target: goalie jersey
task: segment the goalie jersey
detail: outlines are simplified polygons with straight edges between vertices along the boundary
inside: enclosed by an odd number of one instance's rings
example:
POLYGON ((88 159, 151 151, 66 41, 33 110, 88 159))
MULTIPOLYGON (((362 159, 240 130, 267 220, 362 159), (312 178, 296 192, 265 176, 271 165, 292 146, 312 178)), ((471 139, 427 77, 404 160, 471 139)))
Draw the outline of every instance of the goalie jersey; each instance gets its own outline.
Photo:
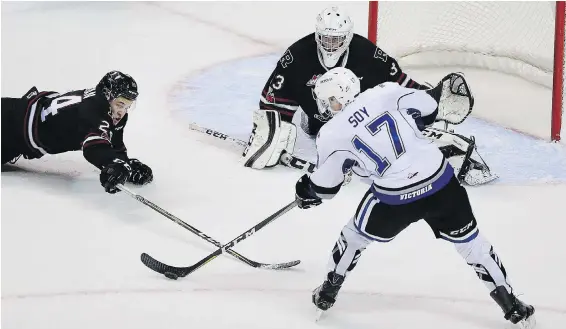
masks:
MULTIPOLYGON (((310 120, 317 122, 317 126, 321 126, 331 118, 320 115, 312 93, 317 79, 329 70, 323 65, 318 52, 314 32, 299 40, 289 47, 282 56, 267 81, 263 89, 260 100, 260 109, 267 110, 274 110, 280 113, 282 121, 292 122, 293 115, 300 107, 310 120)), ((425 89, 426 87, 417 83, 403 72, 397 61, 367 39, 355 33, 349 46, 336 65, 352 70, 359 77, 362 91, 388 81, 396 82, 400 85, 415 89, 425 89)), ((312 133, 316 135, 318 129, 312 133)))
POLYGON ((386 82, 361 93, 357 98, 320 129, 316 142, 318 155, 317 169, 310 177, 315 189, 320 197, 330 197, 337 192, 343 181, 345 172, 351 168, 358 175, 372 181, 371 190, 380 201, 386 204, 396 205, 409 203, 435 193, 446 185, 454 175, 454 171, 439 149, 432 141, 425 138, 418 126, 420 119, 435 116, 438 104, 426 91, 406 88, 391 82, 386 82))

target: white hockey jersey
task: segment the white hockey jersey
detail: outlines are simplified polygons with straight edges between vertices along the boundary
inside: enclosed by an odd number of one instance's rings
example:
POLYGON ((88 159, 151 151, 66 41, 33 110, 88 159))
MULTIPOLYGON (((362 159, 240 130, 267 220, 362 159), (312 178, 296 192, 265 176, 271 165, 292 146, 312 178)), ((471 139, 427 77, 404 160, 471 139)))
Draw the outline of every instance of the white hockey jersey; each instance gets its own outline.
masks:
POLYGON ((432 194, 446 185, 454 175, 454 171, 439 149, 432 141, 425 138, 415 122, 414 115, 427 116, 432 114, 437 107, 436 101, 423 90, 408 89, 392 82, 386 82, 364 92, 320 129, 316 142, 318 156, 317 169, 310 177, 317 190, 333 190, 342 184, 346 170, 352 168, 357 175, 369 178, 373 183, 370 189, 381 202, 394 205, 409 203, 432 194))

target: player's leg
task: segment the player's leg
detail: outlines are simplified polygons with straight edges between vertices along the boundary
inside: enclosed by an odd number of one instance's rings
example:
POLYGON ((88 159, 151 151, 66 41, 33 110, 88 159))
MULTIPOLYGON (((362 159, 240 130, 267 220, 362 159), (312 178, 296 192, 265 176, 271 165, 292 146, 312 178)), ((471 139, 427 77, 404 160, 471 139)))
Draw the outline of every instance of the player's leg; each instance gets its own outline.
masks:
POLYGON ((313 291, 313 302, 320 310, 327 310, 335 303, 338 293, 348 273, 354 269, 362 253, 369 244, 374 241, 383 242, 389 242, 411 223, 419 219, 417 207, 412 205, 400 206, 390 206, 379 202, 374 196, 372 192, 368 191, 360 203, 354 216, 343 228, 338 239, 335 244, 328 262, 328 272, 323 283, 313 291))
POLYGON ((24 151, 25 146, 23 136, 23 111, 25 111, 26 101, 20 98, 3 98, 1 100, 1 126, 2 130, 1 135, 1 155, 2 165, 15 159, 21 155, 24 151))
POLYGON ((338 239, 333 248, 327 265, 328 269, 324 282, 313 291, 312 298, 313 303, 321 310, 326 310, 333 306, 336 300, 337 295, 344 281, 347 274, 354 269, 361 254, 372 241, 359 233, 354 225, 354 219, 351 219, 343 228, 338 239))
POLYGON ((505 318, 514 324, 527 319, 534 313, 534 308, 520 301, 513 293, 513 289, 508 280, 507 272, 501 260, 495 251, 492 245, 479 231, 466 191, 454 177, 451 182, 442 190, 432 196, 428 205, 431 215, 425 219, 429 224, 437 237, 453 243, 457 251, 474 270, 490 291, 490 295, 503 310, 505 318))

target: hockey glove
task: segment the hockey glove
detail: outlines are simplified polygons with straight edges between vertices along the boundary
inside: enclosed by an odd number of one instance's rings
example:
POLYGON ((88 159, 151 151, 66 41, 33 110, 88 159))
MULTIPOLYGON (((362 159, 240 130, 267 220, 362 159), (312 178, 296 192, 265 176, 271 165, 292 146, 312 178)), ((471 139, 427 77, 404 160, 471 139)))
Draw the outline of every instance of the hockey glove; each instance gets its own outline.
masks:
POLYGON ((151 168, 138 160, 133 158, 128 160, 128 164, 132 167, 132 173, 127 181, 137 185, 144 185, 149 183, 153 181, 153 176, 151 168))
POLYGON ((300 178, 296 184, 296 202, 298 207, 302 209, 306 209, 320 205, 322 201, 320 197, 318 197, 312 186, 312 182, 306 173, 300 178))
POLYGON ((124 184, 131 174, 132 170, 129 164, 124 161, 120 159, 114 159, 113 162, 103 168, 100 175, 100 180, 101 184, 105 189, 107 193, 113 194, 119 191, 117 184, 124 184))

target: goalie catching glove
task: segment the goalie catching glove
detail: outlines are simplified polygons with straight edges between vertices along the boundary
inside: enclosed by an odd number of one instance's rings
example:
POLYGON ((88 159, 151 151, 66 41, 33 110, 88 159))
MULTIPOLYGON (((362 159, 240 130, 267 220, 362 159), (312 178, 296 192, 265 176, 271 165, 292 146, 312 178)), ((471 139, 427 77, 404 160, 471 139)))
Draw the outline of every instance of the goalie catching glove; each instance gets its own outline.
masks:
POLYGON ((284 151, 292 153, 294 149, 297 134, 295 125, 287 122, 281 121, 280 115, 277 111, 269 110, 255 110, 253 114, 253 129, 247 146, 242 155, 242 159, 245 167, 250 167, 256 169, 262 169, 266 167, 272 167, 278 164, 281 156, 284 151))
POLYGON ((438 102, 438 113, 436 117, 436 121, 442 121, 456 125, 461 123, 471 114, 474 104, 474 98, 467 82, 462 74, 456 73, 450 73, 441 80, 436 87, 427 90, 427 93, 433 97, 438 102))

